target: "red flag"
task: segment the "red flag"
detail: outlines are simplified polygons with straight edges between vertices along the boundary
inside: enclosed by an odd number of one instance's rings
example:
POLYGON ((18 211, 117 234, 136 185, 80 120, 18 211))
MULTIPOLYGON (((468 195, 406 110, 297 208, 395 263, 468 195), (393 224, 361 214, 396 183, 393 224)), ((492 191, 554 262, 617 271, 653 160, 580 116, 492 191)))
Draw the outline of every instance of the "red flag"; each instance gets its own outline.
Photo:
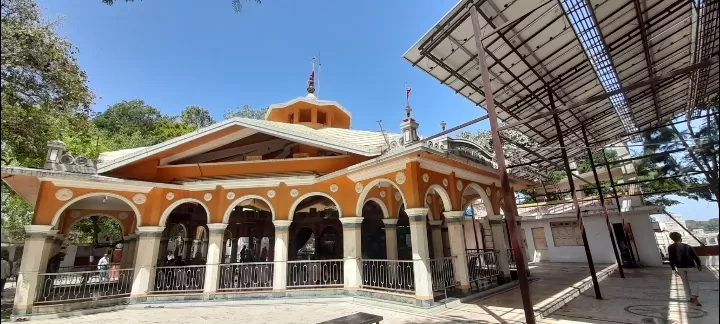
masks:
POLYGON ((409 97, 412 89, 406 84, 405 87, 406 85, 406 100, 410 101, 409 100, 409 97))

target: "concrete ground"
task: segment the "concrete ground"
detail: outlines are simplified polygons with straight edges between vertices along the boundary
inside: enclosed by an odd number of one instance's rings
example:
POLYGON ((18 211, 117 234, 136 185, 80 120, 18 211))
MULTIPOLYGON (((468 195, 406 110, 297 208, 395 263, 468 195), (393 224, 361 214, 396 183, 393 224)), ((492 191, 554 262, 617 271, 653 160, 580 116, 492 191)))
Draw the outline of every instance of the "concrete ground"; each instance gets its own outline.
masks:
POLYGON ((626 269, 626 278, 622 279, 617 271, 600 284, 604 300, 596 300, 592 290, 587 291, 577 298, 548 317, 544 322, 549 323, 566 323, 573 322, 596 323, 650 323, 666 324, 676 323, 691 324, 710 323, 717 324, 720 318, 719 309, 719 294, 718 267, 702 269, 698 277, 702 307, 697 307, 688 303, 682 284, 678 278, 672 275, 669 266, 665 268, 626 269))
MULTIPOLYGON (((536 314, 544 314, 545 318, 538 317, 538 322, 549 324, 568 323, 718 323, 718 278, 717 269, 707 269, 702 273, 701 300, 705 303, 701 310, 688 306, 681 285, 670 273, 669 268, 650 268, 626 270, 627 278, 622 280, 616 272, 600 283, 604 299, 600 301, 595 299, 592 288, 580 294, 579 289, 588 288, 589 274, 585 264, 542 264, 531 268, 533 276, 538 278, 530 284, 532 298, 536 314)), ((320 300, 316 303, 255 303, 251 305, 237 302, 181 304, 157 304, 150 307, 138 305, 119 311, 58 319, 32 319, 33 322, 43 323, 70 322, 79 324, 171 323, 230 323, 261 324, 316 323, 360 311, 384 316, 383 324, 413 323, 417 324, 484 323, 520 323, 524 321, 519 289, 515 288, 486 298, 463 302, 457 302, 425 312, 376 302, 372 303, 342 299, 336 301, 320 300)), ((612 267, 598 265, 596 270, 610 272, 612 267)))

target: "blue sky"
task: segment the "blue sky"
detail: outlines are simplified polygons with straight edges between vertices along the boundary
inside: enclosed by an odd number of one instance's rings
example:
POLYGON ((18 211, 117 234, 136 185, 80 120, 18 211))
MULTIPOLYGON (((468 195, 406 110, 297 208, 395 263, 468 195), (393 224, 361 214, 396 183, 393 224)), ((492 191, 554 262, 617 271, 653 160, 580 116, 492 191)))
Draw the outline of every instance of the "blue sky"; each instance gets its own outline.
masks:
MULTIPOLYGON (((422 135, 431 135, 439 131, 442 119, 451 127, 483 115, 484 111, 404 60, 401 55, 447 12, 457 0, 397 0, 339 1, 335 0, 265 1, 260 5, 243 0, 244 10, 239 14, 232 11, 231 0, 149 0, 127 3, 122 0, 112 6, 103 5, 101 0, 67 1, 39 0, 40 5, 49 20, 62 17, 61 34, 68 37, 79 50, 78 62, 89 75, 90 85, 97 97, 94 109, 100 111, 121 100, 140 99, 172 116, 191 104, 207 108, 218 121, 226 109, 247 104, 257 108, 286 101, 304 95, 312 57, 320 55, 322 66, 320 74, 320 98, 338 101, 353 114, 353 129, 378 130, 377 120, 382 120, 385 130, 398 133, 405 103, 405 82, 412 87, 412 106, 422 135)), ((691 202, 671 209, 688 219, 717 217, 717 205, 691 202)), ((488 128, 487 122, 466 128, 470 131, 488 128)))

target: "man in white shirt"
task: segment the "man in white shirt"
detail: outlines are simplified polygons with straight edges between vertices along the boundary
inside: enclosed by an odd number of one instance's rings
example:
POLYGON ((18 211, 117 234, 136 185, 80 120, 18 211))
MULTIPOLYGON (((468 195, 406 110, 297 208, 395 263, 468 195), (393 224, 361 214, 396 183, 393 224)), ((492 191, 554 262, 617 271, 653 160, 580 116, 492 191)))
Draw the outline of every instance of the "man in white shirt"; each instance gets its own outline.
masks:
POLYGON ((108 281, 109 279, 109 272, 108 272, 110 260, 108 252, 99 260, 98 265, 98 270, 100 270, 100 277, 101 281, 108 281))

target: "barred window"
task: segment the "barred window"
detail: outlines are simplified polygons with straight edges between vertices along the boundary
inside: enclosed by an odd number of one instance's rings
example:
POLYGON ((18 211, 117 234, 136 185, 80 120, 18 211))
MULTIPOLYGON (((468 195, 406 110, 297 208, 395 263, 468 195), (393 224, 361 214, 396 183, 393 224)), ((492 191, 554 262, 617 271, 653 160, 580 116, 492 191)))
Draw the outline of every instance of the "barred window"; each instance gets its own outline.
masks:
POLYGON ((566 222, 552 222, 550 223, 553 240, 555 246, 578 246, 583 245, 582 240, 582 235, 581 229, 577 221, 568 221, 566 222))

